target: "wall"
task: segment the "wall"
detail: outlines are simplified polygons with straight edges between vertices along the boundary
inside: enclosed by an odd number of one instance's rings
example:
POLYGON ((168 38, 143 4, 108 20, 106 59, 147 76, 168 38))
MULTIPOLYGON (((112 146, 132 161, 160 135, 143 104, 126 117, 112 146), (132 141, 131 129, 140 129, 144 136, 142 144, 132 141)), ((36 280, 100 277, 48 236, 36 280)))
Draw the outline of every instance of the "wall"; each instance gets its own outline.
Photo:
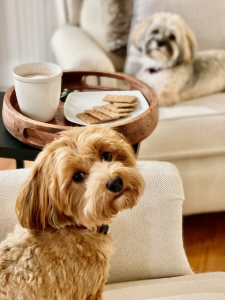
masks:
POLYGON ((29 62, 42 61, 55 62, 51 52, 50 43, 51 36, 58 26, 55 3, 55 0, 0 0, 0 88, 7 88, 13 85, 12 69, 19 64, 29 62))

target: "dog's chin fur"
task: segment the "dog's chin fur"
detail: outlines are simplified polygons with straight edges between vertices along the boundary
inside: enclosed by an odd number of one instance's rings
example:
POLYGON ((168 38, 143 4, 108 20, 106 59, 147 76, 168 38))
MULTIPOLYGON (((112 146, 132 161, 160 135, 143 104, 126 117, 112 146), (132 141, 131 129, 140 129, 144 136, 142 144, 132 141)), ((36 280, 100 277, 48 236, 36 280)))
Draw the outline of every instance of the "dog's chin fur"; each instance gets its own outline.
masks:
POLYGON ((158 96, 160 106, 170 106, 188 100, 223 91, 225 88, 225 50, 217 50, 198 52, 196 55, 197 45, 196 40, 193 33, 179 16, 169 13, 157 13, 147 19, 135 27, 132 36, 133 43, 142 53, 141 63, 142 67, 135 76, 148 84, 154 88, 158 96), (155 73, 150 73, 145 70, 150 68, 155 69, 160 69, 160 71, 155 73))
POLYGON ((110 234, 105 235, 96 233, 96 227, 105 224, 109 224, 119 211, 130 208, 136 205, 144 189, 144 182, 136 166, 133 150, 122 135, 106 127, 100 126, 90 126, 62 132, 60 138, 46 146, 36 159, 28 177, 21 189, 16 201, 16 211, 20 225, 16 227, 14 233, 9 235, 7 239, 0 244, 0 299, 21 299, 26 300, 39 299, 82 300, 91 299, 100 300, 104 284, 108 275, 109 261, 112 251, 112 240, 110 234), (120 176, 123 181, 123 189, 116 193, 107 189, 106 185, 113 176, 120 176), (75 182, 73 176, 78 172, 84 173, 84 180, 80 182, 75 182), (112 161, 103 161, 102 156, 106 151, 112 155, 112 161), (80 229, 83 225, 88 229, 80 229))

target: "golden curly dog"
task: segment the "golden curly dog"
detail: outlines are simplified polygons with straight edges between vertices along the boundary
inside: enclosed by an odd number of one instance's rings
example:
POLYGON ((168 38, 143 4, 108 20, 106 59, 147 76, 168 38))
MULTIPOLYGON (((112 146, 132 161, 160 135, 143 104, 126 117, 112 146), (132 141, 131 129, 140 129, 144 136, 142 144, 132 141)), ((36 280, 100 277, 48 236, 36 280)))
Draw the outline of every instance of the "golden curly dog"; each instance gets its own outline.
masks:
POLYGON ((26 181, 19 192, 16 204, 16 211, 20 225, 0 245, 0 299, 47 300, 45 299, 58 300, 98 300, 102 299, 102 291, 108 275, 109 261, 112 251, 112 239, 110 234, 106 234, 107 227, 102 224, 109 224, 119 211, 135 206, 144 189, 144 183, 142 177, 137 169, 133 150, 123 136, 105 126, 90 126, 77 128, 60 133, 60 138, 47 145, 37 158, 26 181))

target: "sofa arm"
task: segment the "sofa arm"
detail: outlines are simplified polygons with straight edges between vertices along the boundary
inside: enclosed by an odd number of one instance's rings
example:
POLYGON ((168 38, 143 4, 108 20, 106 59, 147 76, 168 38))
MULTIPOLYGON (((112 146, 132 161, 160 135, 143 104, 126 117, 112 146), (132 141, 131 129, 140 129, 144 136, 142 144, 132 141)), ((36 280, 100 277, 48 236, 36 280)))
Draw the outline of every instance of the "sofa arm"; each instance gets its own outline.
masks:
MULTIPOLYGON (((54 34, 51 41, 51 46, 57 62, 63 70, 77 69, 88 70, 106 71, 111 72, 116 72, 112 62, 100 47, 79 27, 75 26, 66 25, 59 28, 54 34)), ((111 78, 102 77, 100 81, 101 85, 107 86, 116 87, 116 80, 111 78)), ((88 84, 98 85, 98 81, 97 77, 89 77, 88 84)))
POLYGON ((8 234, 13 232, 14 228, 17 223, 17 217, 15 212, 15 208, 16 198, 19 192, 20 187, 26 179, 30 170, 31 169, 17 169, 19 170, 0 171, 0 228, 0 242, 6 238, 8 234))
MULTIPOLYGON (((177 170, 171 163, 147 161, 141 162, 137 162, 140 171, 146 183, 146 189, 144 194, 137 206, 130 211, 127 210, 120 212, 110 226, 110 230, 114 239, 115 252, 111 259, 110 276, 108 282, 112 283, 116 282, 147 279, 188 275, 192 274, 183 248, 182 231, 182 206, 184 197, 181 179, 177 170)), ((16 197, 20 187, 28 175, 29 169, 19 169, 21 170, 0 171, 0 239, 4 239, 8 233, 12 232, 17 220, 15 212, 15 207, 16 197)))
POLYGON ((113 64, 104 52, 80 27, 66 25, 59 28, 54 34, 52 38, 51 43, 52 49, 58 64, 65 70, 72 69, 82 69, 97 70, 113 72, 115 71, 113 64))
POLYGON ((193 274, 188 262, 183 246, 182 229, 182 205, 184 200, 184 196, 181 178, 175 166, 169 163, 153 161, 138 161, 137 163, 140 171, 146 183, 146 187, 145 192, 140 201, 131 211, 127 210, 120 212, 110 227, 114 241, 115 251, 111 259, 108 283, 131 281, 157 278, 187 275, 193 274))

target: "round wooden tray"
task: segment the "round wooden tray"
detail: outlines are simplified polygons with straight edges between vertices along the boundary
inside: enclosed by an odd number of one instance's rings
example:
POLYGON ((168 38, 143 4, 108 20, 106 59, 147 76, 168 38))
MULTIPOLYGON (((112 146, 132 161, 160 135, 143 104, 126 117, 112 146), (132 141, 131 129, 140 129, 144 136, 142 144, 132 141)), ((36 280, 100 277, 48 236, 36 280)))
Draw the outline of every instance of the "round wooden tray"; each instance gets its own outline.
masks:
MULTIPOLYGON (((114 125, 108 125, 123 134, 133 146, 134 145, 140 142, 152 133, 156 126, 158 121, 158 110, 157 97, 153 89, 145 83, 125 74, 94 71, 68 71, 63 73, 62 80, 62 89, 67 88, 71 90, 78 89, 82 92, 91 91, 114 91, 119 89, 101 86, 92 86, 85 83, 84 78, 88 76, 109 77, 125 81, 128 85, 130 90, 139 90, 144 96, 149 104, 149 108, 139 116, 127 121, 122 121, 121 123, 114 125)), ((60 101, 58 109, 54 119, 47 123, 36 121, 25 116, 20 111, 16 97, 15 88, 13 87, 8 91, 7 91, 4 98, 2 115, 4 124, 8 131, 17 139, 28 145, 41 149, 48 143, 55 139, 60 131, 65 130, 69 130, 74 127, 81 126, 70 122, 64 117, 64 103, 60 101)))

